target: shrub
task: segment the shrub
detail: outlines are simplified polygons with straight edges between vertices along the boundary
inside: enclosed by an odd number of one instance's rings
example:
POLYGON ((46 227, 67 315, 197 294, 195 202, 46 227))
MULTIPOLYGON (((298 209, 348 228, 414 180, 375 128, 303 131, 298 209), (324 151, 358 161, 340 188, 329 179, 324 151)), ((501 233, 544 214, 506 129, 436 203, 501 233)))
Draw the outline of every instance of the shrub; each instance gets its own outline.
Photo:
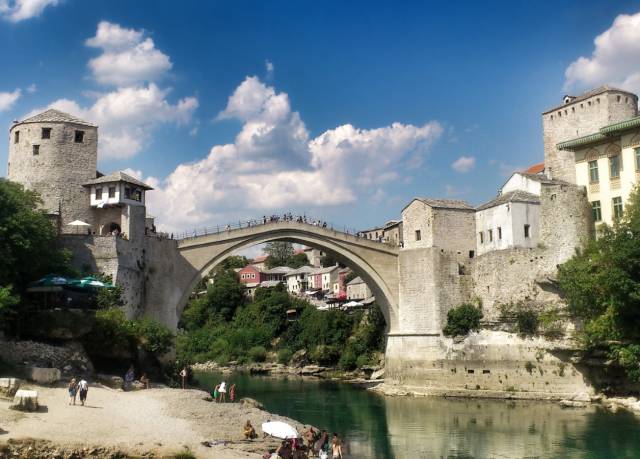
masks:
POLYGON ((267 352, 265 348, 262 346, 255 346, 250 349, 249 350, 248 354, 251 361, 256 362, 263 362, 265 361, 267 356, 267 352))
POLYGON ((337 350, 334 346, 326 345, 317 345, 313 350, 311 354, 312 360, 321 365, 330 365, 336 362, 338 358, 339 354, 337 350))
POLYGON ((517 328, 519 333, 527 336, 534 335, 538 332, 539 323, 539 319, 538 315, 535 311, 531 310, 519 310, 516 314, 516 318, 517 328))
POLYGON ((174 459, 196 459, 196 457, 191 451, 189 448, 185 448, 183 451, 179 452, 174 455, 174 459))
POLYGON ((465 335, 474 330, 478 330, 483 314, 479 307, 469 303, 464 303, 450 310, 447 315, 447 323, 443 331, 445 335, 450 336, 465 335))
POLYGON ((277 358, 278 362, 285 365, 289 363, 293 355, 293 353, 290 349, 286 348, 285 349, 281 349, 278 353, 277 358))
POLYGON ((347 347, 342 354, 338 363, 339 368, 343 370, 352 370, 356 368, 357 364, 357 356, 351 347, 347 347))
POLYGON ((371 357, 368 355, 361 355, 356 359, 356 364, 358 368, 362 368, 364 366, 371 364, 371 357))
POLYGON ((133 330, 138 341, 146 351, 156 354, 163 354, 167 352, 172 348, 174 341, 174 335, 167 327, 154 320, 147 318, 144 318, 133 321, 133 330))

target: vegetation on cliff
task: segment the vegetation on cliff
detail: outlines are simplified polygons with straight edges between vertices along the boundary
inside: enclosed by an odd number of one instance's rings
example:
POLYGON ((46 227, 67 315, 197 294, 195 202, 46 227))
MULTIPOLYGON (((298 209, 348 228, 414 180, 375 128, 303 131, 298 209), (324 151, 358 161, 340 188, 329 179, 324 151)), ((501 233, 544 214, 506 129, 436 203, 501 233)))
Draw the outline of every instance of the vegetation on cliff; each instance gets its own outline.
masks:
POLYGON ((220 269, 215 275, 215 282, 207 290, 206 294, 190 302, 184 313, 180 324, 182 331, 177 338, 177 359, 187 362, 198 362, 213 360, 223 363, 234 360, 239 362, 264 361, 270 355, 277 355, 278 362, 287 363, 297 350, 306 350, 311 360, 322 365, 338 365, 342 368, 348 370, 371 362, 377 352, 382 351, 384 344, 384 318, 377 307, 368 312, 347 313, 339 310, 319 311, 306 301, 290 296, 283 285, 270 288, 258 288, 252 301, 246 301, 242 287, 232 269, 220 269), (297 320, 287 320, 287 311, 292 309, 298 312, 297 320))
POLYGON ((585 324, 580 336, 587 349, 605 349, 612 360, 622 366, 633 381, 640 381, 640 189, 636 188, 633 192, 624 211, 624 216, 611 227, 603 226, 599 237, 559 268, 558 278, 559 284, 565 295, 570 312, 585 324))

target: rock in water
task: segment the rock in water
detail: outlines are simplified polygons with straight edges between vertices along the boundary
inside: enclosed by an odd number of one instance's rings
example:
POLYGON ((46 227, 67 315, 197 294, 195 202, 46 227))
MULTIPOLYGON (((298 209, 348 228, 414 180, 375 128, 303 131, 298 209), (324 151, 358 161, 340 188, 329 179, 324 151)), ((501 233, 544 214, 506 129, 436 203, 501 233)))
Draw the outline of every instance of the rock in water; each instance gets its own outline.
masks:
POLYGON ((23 389, 17 391, 14 397, 13 403, 10 408, 22 411, 36 411, 38 408, 38 395, 37 391, 31 390, 21 390, 23 389))

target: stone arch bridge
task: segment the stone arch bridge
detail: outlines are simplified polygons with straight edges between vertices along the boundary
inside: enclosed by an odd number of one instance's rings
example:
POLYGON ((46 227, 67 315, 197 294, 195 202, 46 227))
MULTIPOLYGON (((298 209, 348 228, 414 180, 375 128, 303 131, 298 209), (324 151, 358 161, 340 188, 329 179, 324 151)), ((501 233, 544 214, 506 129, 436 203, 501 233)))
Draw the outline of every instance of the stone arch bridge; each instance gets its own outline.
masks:
POLYGON ((233 229, 179 240, 171 258, 164 249, 150 254, 155 269, 148 278, 146 288, 146 313, 175 328, 191 293, 199 281, 225 259, 233 253, 256 244, 274 241, 288 241, 317 248, 333 255, 356 272, 370 287, 385 317, 389 330, 395 330, 398 323, 399 293, 398 248, 332 229, 294 221, 280 221, 233 229))

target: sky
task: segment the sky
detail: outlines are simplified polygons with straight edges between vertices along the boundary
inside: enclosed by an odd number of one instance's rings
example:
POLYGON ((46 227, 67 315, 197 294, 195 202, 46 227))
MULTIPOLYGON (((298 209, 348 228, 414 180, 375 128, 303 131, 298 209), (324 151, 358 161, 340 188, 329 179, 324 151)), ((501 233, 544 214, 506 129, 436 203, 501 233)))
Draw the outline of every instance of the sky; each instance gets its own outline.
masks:
POLYGON ((605 83, 640 93, 640 3, 621 0, 543 2, 311 1, 157 1, 0 0, 0 126, 0 174, 5 175, 11 121, 54 107, 99 125, 99 171, 124 170, 155 187, 147 196, 148 209, 161 229, 175 232, 290 211, 356 229, 369 228, 400 217, 401 209, 416 196, 461 199, 477 205, 492 198, 511 173, 543 160, 541 112, 560 103, 563 94, 576 94, 605 83))

